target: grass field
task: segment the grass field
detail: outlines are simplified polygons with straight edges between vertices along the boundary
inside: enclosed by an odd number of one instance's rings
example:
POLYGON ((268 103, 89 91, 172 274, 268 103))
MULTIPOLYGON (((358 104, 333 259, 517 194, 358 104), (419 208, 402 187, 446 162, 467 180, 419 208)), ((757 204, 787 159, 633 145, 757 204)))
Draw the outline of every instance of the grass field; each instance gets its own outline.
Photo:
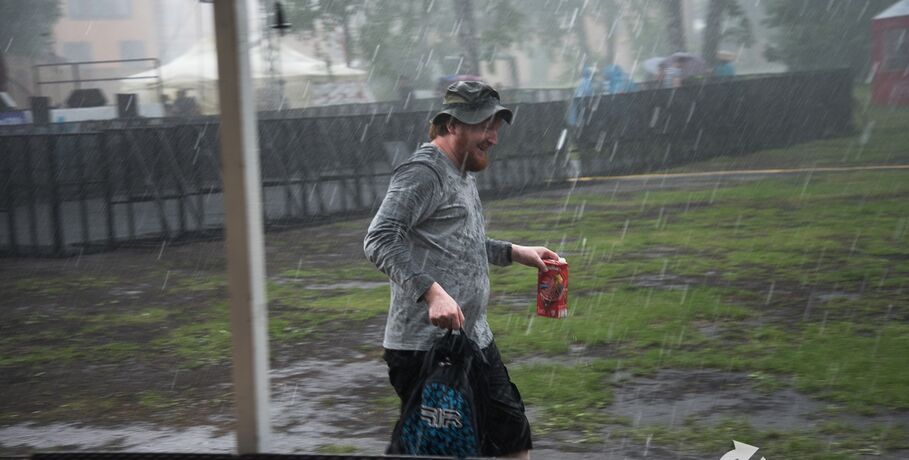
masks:
MULTIPOLYGON (((749 438, 767 458, 844 458, 909 450, 909 290, 909 169, 814 173, 811 168, 847 168, 864 165, 909 163, 909 113, 904 109, 880 109, 860 104, 866 93, 859 91, 858 135, 756 153, 742 158, 719 158, 673 170, 677 173, 775 168, 807 168, 800 173, 763 176, 743 183, 703 184, 612 195, 583 190, 548 201, 531 198, 496 202, 491 208, 494 237, 519 241, 541 238, 571 261, 571 317, 559 322, 540 320, 527 312, 497 310, 492 319, 501 348, 514 358, 530 355, 564 356, 573 349, 604 351, 582 364, 553 363, 518 367, 514 373, 530 404, 545 407, 545 429, 587 433, 582 442, 602 441, 604 425, 634 425, 610 415, 611 389, 624 379, 656 374, 660 369, 709 369, 745 373, 756 391, 774 392, 789 387, 825 404, 815 423, 787 430, 761 429, 750 425, 747 413, 716 423, 691 418, 678 426, 620 427, 610 431, 613 438, 624 433, 677 451, 718 456, 729 449, 730 439, 749 438), (837 417, 860 413, 880 423, 837 423, 837 417)), ((496 270, 493 281, 498 296, 512 297, 528 291, 527 281, 511 270, 496 270)))
MULTIPOLYGON (((826 403, 830 413, 891 414, 909 410, 909 295, 906 284, 909 274, 909 170, 788 176, 715 189, 634 193, 612 199, 580 193, 546 207, 533 198, 496 203, 496 237, 523 241, 537 234, 570 260, 571 317, 563 321, 544 321, 525 312, 496 310, 491 319, 502 349, 512 357, 567 354, 574 347, 608 352, 585 364, 553 364, 518 367, 514 373, 530 403, 545 406, 547 428, 595 434, 598 425, 618 422, 609 417, 610 383, 619 369, 632 376, 650 375, 661 369, 711 369, 748 373, 757 385, 773 390, 788 386, 826 403), (506 230, 522 222, 532 222, 519 230, 506 230)), ((783 433, 750 429, 746 419, 733 425, 763 447, 767 458, 846 458, 864 449, 909 448, 906 426, 837 426, 851 441, 828 443, 824 424, 783 433)), ((691 421, 680 428, 628 428, 655 443, 669 443, 675 448, 698 446, 702 452, 722 453, 730 438, 719 435, 722 426, 691 421)), ((496 270, 493 280, 497 296, 518 297, 533 287, 514 271, 496 270)))
MULTIPOLYGON (((570 317, 560 321, 534 316, 535 273, 520 267, 493 268, 490 319, 498 344, 534 418, 535 435, 557 450, 597 452, 621 440, 652 450, 651 458, 678 458, 664 452, 718 459, 737 440, 761 447, 760 455, 770 459, 902 458, 909 448, 909 169, 816 171, 811 168, 909 164, 909 110, 866 107, 864 90, 858 93, 857 135, 683 166, 670 172, 781 168, 802 169, 788 173, 735 176, 674 177, 580 182, 578 186, 485 203, 490 237, 529 244, 546 244, 570 262, 570 317), (703 409, 669 423, 639 420, 622 409, 629 394, 645 383, 667 388, 665 398, 639 402, 642 408, 677 405, 692 395, 731 394, 731 408, 702 403, 703 409), (790 396, 812 407, 790 424, 767 423, 753 414, 768 400, 785 407, 790 396)), ((124 251, 63 261, 2 260, 3 325, 0 329, 0 371, 12 392, 1 399, 0 424, 86 418, 110 422, 135 419, 139 413, 166 414, 161 423, 196 423, 194 417, 230 402, 230 391, 205 386, 226 380, 229 349, 223 257, 218 243, 199 243, 166 251, 124 251), (132 380, 121 389, 90 389, 90 379, 68 391, 41 382, 41 373, 56 369, 56 380, 84 367, 152 370, 164 368, 216 376, 183 388, 132 380)), ((367 220, 359 220, 268 235, 270 330, 275 368, 308 355, 300 350, 340 342, 378 359, 377 343, 349 337, 381 324, 389 296, 383 277, 363 259, 361 246, 367 220)), ((393 417, 394 403, 387 390, 363 397, 364 406, 393 417)), ((320 448, 325 452, 355 451, 343 439, 320 448)))

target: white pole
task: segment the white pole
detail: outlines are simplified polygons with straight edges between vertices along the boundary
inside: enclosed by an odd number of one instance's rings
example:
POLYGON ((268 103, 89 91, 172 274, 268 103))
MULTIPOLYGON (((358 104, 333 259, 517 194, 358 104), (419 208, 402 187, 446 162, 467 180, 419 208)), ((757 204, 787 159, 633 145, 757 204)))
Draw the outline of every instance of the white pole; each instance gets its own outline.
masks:
POLYGON ((246 0, 216 0, 214 6, 219 76, 221 163, 225 202, 225 223, 231 334, 233 345, 233 374, 237 424, 237 448, 239 454, 267 452, 270 448, 267 318, 267 302, 264 284, 264 250, 259 155, 248 47, 246 0))

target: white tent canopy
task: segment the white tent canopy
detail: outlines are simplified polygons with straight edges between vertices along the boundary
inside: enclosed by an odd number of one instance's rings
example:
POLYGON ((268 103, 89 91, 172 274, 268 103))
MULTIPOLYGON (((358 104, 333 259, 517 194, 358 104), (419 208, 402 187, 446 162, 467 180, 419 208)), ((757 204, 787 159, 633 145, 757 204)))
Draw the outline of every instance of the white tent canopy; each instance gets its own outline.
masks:
MULTIPOLYGON (((157 101, 158 81, 154 79, 160 75, 162 91, 173 99, 175 93, 179 90, 188 90, 193 93, 205 113, 217 112, 216 100, 218 75, 215 48, 212 40, 204 40, 191 47, 187 52, 158 68, 131 75, 130 78, 141 77, 145 79, 125 80, 121 86, 121 92, 139 94, 139 101, 157 101)), ((285 106, 300 107, 307 105, 310 100, 310 86, 314 84, 359 82, 366 93, 365 84, 367 72, 351 68, 343 64, 334 64, 329 67, 325 61, 313 58, 285 46, 277 52, 274 67, 274 77, 284 81, 285 106)), ((252 75, 256 89, 260 91, 273 90, 276 83, 266 58, 268 50, 260 44, 251 44, 249 51, 252 75)), ((368 94, 364 94, 364 99, 372 99, 368 94)))
POLYGON ((895 3, 882 12, 875 16, 872 20, 887 19, 897 17, 905 16, 909 15, 909 0, 902 0, 895 3))

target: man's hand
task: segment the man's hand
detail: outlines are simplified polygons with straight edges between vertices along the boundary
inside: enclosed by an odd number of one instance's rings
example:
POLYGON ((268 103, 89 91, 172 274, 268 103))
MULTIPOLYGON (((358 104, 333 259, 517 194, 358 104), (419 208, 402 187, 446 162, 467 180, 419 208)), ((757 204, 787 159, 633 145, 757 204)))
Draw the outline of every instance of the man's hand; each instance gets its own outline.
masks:
POLYGON ((433 283, 423 296, 429 307, 429 317, 430 323, 440 328, 458 330, 462 328, 464 324, 464 316, 457 302, 437 283, 433 283))
POLYGON ((544 260, 559 260, 558 254, 548 248, 540 246, 533 246, 531 247, 512 244, 512 260, 527 266, 534 267, 543 271, 547 270, 544 260))

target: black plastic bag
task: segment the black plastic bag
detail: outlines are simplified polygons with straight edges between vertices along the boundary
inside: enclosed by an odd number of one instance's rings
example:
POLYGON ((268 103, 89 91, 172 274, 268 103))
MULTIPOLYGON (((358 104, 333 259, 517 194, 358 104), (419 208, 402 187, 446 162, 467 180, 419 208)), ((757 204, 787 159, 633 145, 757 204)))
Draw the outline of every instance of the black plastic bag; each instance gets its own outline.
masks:
POLYGON ((484 379, 481 367, 486 360, 478 346, 464 334, 450 332, 437 340, 425 356, 418 383, 403 408, 401 417, 395 427, 387 454, 446 456, 462 458, 480 456, 483 438, 482 434, 484 379))

